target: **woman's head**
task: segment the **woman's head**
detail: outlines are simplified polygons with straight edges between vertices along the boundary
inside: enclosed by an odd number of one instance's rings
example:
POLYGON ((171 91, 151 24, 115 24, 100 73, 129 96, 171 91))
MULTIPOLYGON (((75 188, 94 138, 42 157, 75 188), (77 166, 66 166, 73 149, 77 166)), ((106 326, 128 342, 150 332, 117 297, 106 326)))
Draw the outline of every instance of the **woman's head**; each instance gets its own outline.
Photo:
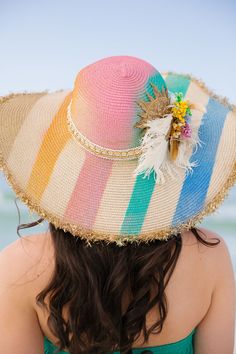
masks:
POLYGON ((141 59, 128 56, 113 56, 96 61, 79 71, 72 90, 61 90, 53 93, 15 94, 4 97, 0 100, 0 165, 17 195, 33 211, 50 222, 50 229, 55 249, 56 267, 51 282, 38 298, 41 303, 48 293, 50 300, 50 310, 49 325, 60 340, 61 347, 67 346, 71 353, 82 352, 102 353, 115 348, 129 349, 134 339, 143 328, 145 341, 150 333, 145 326, 145 315, 154 306, 158 307, 160 317, 154 326, 160 332, 166 317, 167 307, 164 290, 176 264, 181 250, 181 230, 190 229, 199 241, 208 245, 200 236, 194 227, 203 217, 216 209, 234 183, 236 174, 235 156, 236 146, 235 134, 236 130, 235 109, 227 101, 214 94, 200 81, 190 76, 171 72, 161 74, 153 65, 141 59), (62 318, 62 310, 65 305, 69 311, 68 321, 62 318))

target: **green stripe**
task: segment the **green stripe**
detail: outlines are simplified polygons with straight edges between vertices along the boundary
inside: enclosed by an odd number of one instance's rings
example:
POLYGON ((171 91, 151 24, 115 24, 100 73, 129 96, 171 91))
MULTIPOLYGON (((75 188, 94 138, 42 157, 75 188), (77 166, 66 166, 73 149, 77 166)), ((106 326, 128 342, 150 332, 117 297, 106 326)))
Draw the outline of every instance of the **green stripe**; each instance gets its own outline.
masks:
MULTIPOLYGON (((137 176, 126 212, 121 229, 121 234, 134 234, 138 235, 141 231, 142 227, 148 208, 152 195, 155 185, 154 172, 152 172, 149 177, 143 178, 143 174, 137 176)), ((179 76, 174 74, 169 74, 166 79, 167 88, 173 92, 177 91, 181 91, 185 95, 190 84, 190 80, 183 76, 179 76)), ((163 85, 163 81, 159 80, 160 84, 163 85)), ((153 82, 153 78, 149 79, 153 82)))

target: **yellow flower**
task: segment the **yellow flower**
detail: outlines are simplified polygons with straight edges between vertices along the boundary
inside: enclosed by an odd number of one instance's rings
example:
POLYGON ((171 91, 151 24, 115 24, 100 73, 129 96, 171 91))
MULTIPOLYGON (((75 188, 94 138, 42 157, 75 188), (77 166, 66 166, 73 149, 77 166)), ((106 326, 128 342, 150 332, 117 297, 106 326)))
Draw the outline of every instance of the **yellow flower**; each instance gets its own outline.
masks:
POLYGON ((172 112, 173 116, 181 120, 182 119, 183 119, 186 114, 186 111, 188 106, 186 102, 184 101, 180 101, 182 102, 177 102, 175 103, 175 107, 173 107, 172 112))

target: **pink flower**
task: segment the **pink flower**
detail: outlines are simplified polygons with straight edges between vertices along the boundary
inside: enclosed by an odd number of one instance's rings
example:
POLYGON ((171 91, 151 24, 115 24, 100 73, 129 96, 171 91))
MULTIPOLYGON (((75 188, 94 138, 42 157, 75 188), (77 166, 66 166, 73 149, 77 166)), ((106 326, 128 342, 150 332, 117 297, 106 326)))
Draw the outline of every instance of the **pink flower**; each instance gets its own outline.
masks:
POLYGON ((183 128, 182 126, 181 133, 181 137, 186 138, 190 138, 192 133, 192 130, 189 124, 187 122, 186 124, 183 128))

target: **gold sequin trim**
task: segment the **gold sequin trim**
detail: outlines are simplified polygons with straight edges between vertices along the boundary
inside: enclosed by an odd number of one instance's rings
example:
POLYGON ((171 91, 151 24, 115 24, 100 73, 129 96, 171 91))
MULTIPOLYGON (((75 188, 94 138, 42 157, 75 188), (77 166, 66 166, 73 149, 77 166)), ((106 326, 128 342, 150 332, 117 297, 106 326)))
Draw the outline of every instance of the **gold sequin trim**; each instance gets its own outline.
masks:
POLYGON ((67 113, 67 122, 70 132, 77 142, 83 146, 86 149, 96 155, 112 160, 130 160, 135 159, 139 156, 141 155, 141 148, 139 147, 121 150, 117 150, 106 148, 94 143, 84 136, 76 127, 73 121, 71 113, 71 108, 72 100, 71 100, 68 106, 67 113))

